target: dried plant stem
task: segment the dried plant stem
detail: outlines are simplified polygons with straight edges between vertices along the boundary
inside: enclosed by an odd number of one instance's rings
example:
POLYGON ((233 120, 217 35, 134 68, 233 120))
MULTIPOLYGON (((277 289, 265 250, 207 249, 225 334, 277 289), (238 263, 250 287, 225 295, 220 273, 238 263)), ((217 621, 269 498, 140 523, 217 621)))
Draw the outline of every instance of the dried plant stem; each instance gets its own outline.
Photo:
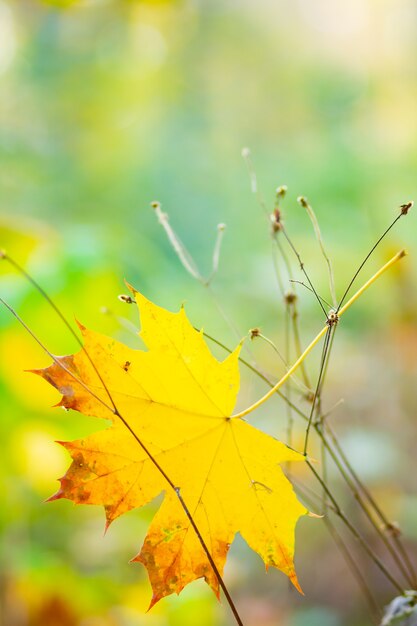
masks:
POLYGON ((313 285, 308 274, 305 269, 304 264, 298 252, 294 246, 286 231, 285 227, 281 224, 281 231, 286 239, 289 245, 293 251, 297 258, 299 263, 299 266, 304 275, 320 306, 327 320, 327 313, 318 294, 313 285))
POLYGON ((80 347, 84 347, 80 338, 74 330, 72 326, 52 299, 36 280, 5 251, 3 251, 1 255, 1 259, 6 261, 20 274, 28 281, 49 305, 60 319, 70 333, 76 341, 80 347))
MULTIPOLYGON (((321 384, 318 393, 317 411, 315 424, 321 424, 323 412, 322 409, 322 391, 326 377, 335 336, 336 326, 333 326, 326 356, 324 348, 323 350, 323 370, 321 384)), ((327 450, 324 439, 320 437, 320 442, 322 461, 322 476, 325 483, 328 484, 327 465, 327 450)), ((323 489, 322 495, 323 505, 323 509, 326 514, 328 501, 326 492, 323 489)))
POLYGON ((246 164, 249 176, 250 182, 251 191, 256 197, 259 205, 265 214, 268 220, 269 216, 268 210, 262 195, 259 190, 256 171, 252 163, 250 149, 247 147, 243 148, 241 153, 244 160, 246 164))
MULTIPOLYGON (((328 515, 323 515, 323 521, 327 529, 340 552, 357 584, 367 603, 370 614, 375 625, 379 624, 380 620, 381 611, 369 586, 359 567, 356 562, 342 536, 328 515)), ((319 500, 320 496, 316 492, 297 482, 297 490, 309 508, 314 508, 314 498, 319 500)), ((329 502, 327 508, 334 512, 337 509, 329 502)))
POLYGON ((319 225, 317 218, 314 211, 311 206, 308 202, 306 198, 301 196, 297 199, 301 206, 305 208, 312 223, 315 233, 318 242, 322 253, 327 265, 328 271, 330 292, 334 308, 337 307, 337 303, 335 287, 334 274, 332 264, 329 257, 326 252, 319 225))
MULTIPOLYGON (((320 246, 328 266, 330 289, 334 305, 336 309, 336 324, 338 320, 337 313, 341 308, 344 300, 351 286, 362 268, 375 249, 402 215, 406 215, 413 204, 412 202, 400 206, 400 214, 386 230, 378 240, 364 260, 350 282, 339 305, 336 304, 333 269, 329 258, 326 253, 317 220, 313 210, 305 198, 301 197, 298 200, 301 205, 306 208, 311 220, 320 246)), ((306 430, 304 453, 307 454, 308 437, 316 406, 318 415, 321 415, 321 393, 333 341, 334 332, 330 341, 327 335, 323 349, 321 365, 315 394, 306 430)), ((408 570, 411 574, 411 579, 405 571, 406 579, 410 582, 415 581, 414 571, 408 556, 394 530, 394 535, 397 539, 396 546, 397 550, 394 550, 379 527, 375 523, 374 525, 403 574, 404 568, 397 552, 401 554, 408 570)), ((304 285, 315 294, 322 309, 322 300, 318 295, 301 260, 300 255, 289 238, 282 223, 278 206, 279 199, 285 195, 286 188, 278 188, 277 193, 277 203, 274 215, 279 226, 279 231, 282 231, 298 260, 300 266, 310 286, 304 285)), ((324 436, 321 441, 323 477, 327 485, 326 452, 324 436)), ((362 507, 372 523, 374 521, 362 500, 362 507)), ((326 509, 327 500, 325 491, 323 491, 323 508, 326 509)), ((358 495, 353 492, 355 497, 358 495)))
POLYGON ((408 203, 408 205, 402 205, 400 213, 393 221, 390 225, 379 238, 371 249, 365 257, 352 278, 347 287, 341 299, 336 311, 338 314, 347 296, 357 277, 368 260, 380 243, 391 230, 398 221, 405 215, 407 215, 408 211, 411 207, 413 203, 408 203), (405 206, 408 206, 407 210, 403 210, 405 206))
MULTIPOLYGON (((302 281, 293 279, 289 281, 295 284, 298 284, 302 286, 306 289, 312 293, 313 293, 312 289, 305 283, 302 281)), ((324 304, 330 308, 328 309, 332 308, 332 305, 323 297, 318 294, 318 296, 323 304, 324 304)))
POLYGON ((329 348, 331 338, 334 332, 334 327, 330 326, 327 326, 321 360, 321 364, 319 374, 308 421, 305 433, 304 446, 303 452, 304 456, 307 456, 308 450, 309 433, 312 425, 316 407, 317 400, 320 394, 322 386, 322 382, 324 379, 325 365, 327 360, 329 348))
MULTIPOLYGON (((313 426, 319 437, 321 442, 322 456, 322 464, 323 482, 327 485, 327 470, 326 453, 329 452, 332 459, 352 493, 366 517, 379 536, 393 559, 399 570, 409 585, 413 586, 415 578, 409 571, 408 564, 404 567, 404 562, 403 555, 399 554, 398 547, 392 545, 383 531, 373 518, 366 504, 351 479, 346 473, 343 466, 326 440, 322 427, 323 420, 319 417, 313 426)), ((304 454, 307 455, 308 434, 312 423, 316 401, 319 416, 321 415, 321 391, 323 387, 326 375, 331 351, 334 339, 336 326, 329 326, 323 348, 321 360, 321 365, 316 388, 308 422, 305 439, 304 454)), ((323 506, 325 512, 326 510, 327 499, 325 490, 323 490, 323 506)))
POLYGON ((326 420, 324 426, 327 435, 329 435, 338 455, 358 487, 360 489, 379 518, 383 525, 382 531, 387 531, 398 549, 408 570, 410 583, 415 590, 417 587, 416 573, 413 565, 402 543, 399 531, 388 519, 366 486, 362 481, 350 463, 343 450, 333 429, 326 420))
MULTIPOLYGON (((290 340, 291 338, 290 327, 291 317, 290 304, 287 300, 286 304, 285 327, 285 358, 287 363, 289 363, 291 359, 290 340)), ((293 434, 293 425, 294 421, 293 412, 290 404, 286 404, 287 414, 287 442, 290 447, 294 444, 292 442, 293 434)), ((287 388, 287 395, 290 402, 291 402, 291 387, 288 383, 287 388)), ((291 468, 291 464, 287 464, 288 472, 291 468)), ((295 377, 292 379, 296 380, 295 377)))
POLYGON ((338 308, 338 313, 339 319, 352 305, 368 288, 374 282, 393 265, 407 254, 405 250, 401 250, 393 257, 372 276, 348 301, 344 306, 338 308))
MULTIPOLYGON (((290 329, 291 313, 287 308, 286 312, 285 323, 285 356, 283 356, 273 341, 262 333, 258 331, 254 337, 258 338, 266 342, 274 351, 277 355, 287 371, 291 367, 288 365, 290 354, 290 329)), ((312 391, 300 380, 293 374, 292 380, 299 389, 308 394, 312 391)))
POLYGON ((164 230, 173 249, 177 255, 182 265, 191 276, 200 282, 204 282, 203 278, 200 274, 196 265, 193 259, 172 228, 169 222, 168 215, 163 212, 159 202, 153 202, 151 205, 154 210, 158 220, 164 230))
POLYGON ((401 593, 403 593, 403 588, 391 574, 376 554, 375 554, 366 541, 357 530, 343 512, 330 490, 310 461, 306 458, 306 462, 312 472, 324 490, 326 491, 327 495, 335 508, 335 512, 340 518, 352 534, 375 564, 396 589, 401 593))
POLYGON ((221 250, 221 246, 226 228, 225 224, 222 223, 217 225, 217 235, 213 252, 212 263, 212 271, 210 275, 206 280, 206 284, 210 284, 214 277, 217 273, 219 268, 220 254, 221 250))
MULTIPOLYGON (((291 280, 291 268, 280 244, 277 237, 277 232, 283 231, 289 244, 296 256, 310 286, 309 288, 316 296, 323 311, 324 309, 321 300, 314 288, 302 262, 299 254, 288 237, 281 220, 279 208, 279 202, 285 195, 287 187, 279 187, 276 194, 276 209, 273 216, 276 228, 272 230, 274 240, 280 250, 287 268, 288 274, 291 280)), ((299 197, 299 203, 305 207, 310 217, 320 246, 328 267, 330 289, 334 306, 336 305, 333 269, 329 258, 325 250, 318 222, 313 210, 304 197, 299 197)), ((350 289, 359 273, 375 249, 403 214, 407 215, 414 202, 409 202, 400 206, 400 214, 385 231, 367 255, 352 278, 336 310, 338 313, 342 308, 343 303, 350 289)), ((247 164, 252 183, 252 191, 258 196, 258 202, 268 218, 270 217, 258 189, 256 173, 251 162, 249 149, 245 149, 242 153, 247 164)), ((405 563, 410 574, 412 582, 416 580, 414 569, 397 533, 392 525, 383 520, 386 528, 391 529, 395 544, 405 563)), ((308 434, 314 413, 314 405, 317 401, 318 414, 321 414, 320 380, 313 400, 313 405, 308 422, 306 433, 305 452, 307 451, 308 434)), ((327 368, 329 355, 331 351, 334 333, 329 346, 325 345, 322 355, 322 364, 319 378, 321 378, 323 370, 327 368)), ((296 353, 299 358, 302 356, 298 333, 298 326, 295 314, 293 331, 297 349, 296 353)), ((324 434, 322 434, 321 448, 322 447, 323 469, 324 477, 326 473, 326 450, 324 434)), ((308 380, 304 363, 301 363, 307 386, 311 387, 308 380)), ((327 500, 325 491, 323 491, 323 503, 325 507, 327 500)), ((290 400, 287 396, 286 401, 291 404, 290 400)), ((375 510, 377 503, 369 502, 374 505, 375 510)), ((281 392, 277 390, 278 394, 282 396, 281 392)), ((296 413, 302 413, 296 409, 296 413)), ((323 380, 325 376, 324 371, 323 380)))
POLYGON ((380 621, 381 612, 373 594, 372 593, 360 568, 357 564, 345 542, 333 523, 328 516, 325 516, 323 520, 336 545, 343 556, 363 595, 366 600, 371 617, 375 625, 378 625, 380 621))
POLYGON ((314 427, 322 442, 326 450, 330 455, 338 470, 348 486, 358 504, 373 528, 376 530, 378 536, 379 536, 393 559, 399 570, 409 585, 413 586, 413 581, 403 563, 398 553, 394 548, 383 531, 372 516, 361 495, 354 484, 352 480, 346 472, 343 466, 323 434, 321 423, 316 423, 314 427))
POLYGON ((293 275, 291 266, 287 255, 282 245, 278 236, 279 231, 272 233, 272 239, 276 246, 276 248, 281 256, 287 271, 288 278, 290 282, 293 280, 293 275))
MULTIPOLYGON (((299 317, 297 302, 297 295, 294 287, 293 292, 286 294, 282 286, 281 292, 285 305, 286 310, 290 317, 292 325, 292 331, 294 340, 296 356, 300 356, 302 352, 298 321, 299 317)), ((279 253, 283 261, 287 271, 289 281, 293 282, 291 267, 287 256, 280 242, 276 232, 272 232, 272 240, 275 246, 276 251, 279 253)), ((304 363, 301 363, 300 368, 302 377, 307 388, 311 390, 311 385, 307 375, 304 363)), ((277 265, 276 256, 273 254, 275 265, 277 265)))
MULTIPOLYGON (((284 300, 287 311, 291 311, 291 317, 293 325, 293 332, 297 356, 301 355, 301 344, 297 320, 298 320, 298 314, 296 302, 297 298, 295 293, 286 295, 276 257, 272 249, 273 263, 278 284, 281 294, 284 300), (295 295, 290 299, 290 295, 295 295)), ((242 148, 242 156, 245 161, 248 171, 250 179, 252 193, 256 196, 258 204, 265 216, 270 227, 271 225, 271 219, 275 216, 270 214, 258 186, 256 170, 253 165, 249 148, 242 148)), ((272 219, 271 235, 273 244, 283 260, 290 283, 293 278, 292 269, 287 255, 278 236, 283 224, 279 222, 277 230, 274 227, 274 219, 272 219)), ((279 216, 279 203, 286 193, 286 187, 282 186, 276 190, 276 207, 279 216)), ((311 386, 305 369, 304 362, 301 362, 300 366, 303 379, 306 386, 310 390, 311 386)))
MULTIPOLYGON (((295 372, 307 356, 326 334, 329 328, 328 324, 326 324, 291 367, 281 379, 276 383, 272 389, 256 402, 244 410, 232 416, 234 418, 241 418, 255 410, 267 401, 295 372)), ((398 261, 406 255, 403 250, 399 252, 373 275, 352 297, 339 311, 339 319, 362 294, 384 273, 389 269, 398 261)))
MULTIPOLYGON (((329 484, 328 477, 328 462, 327 451, 323 441, 320 440, 321 465, 322 471, 322 479, 325 484, 329 484)), ((324 518, 327 514, 328 502, 328 498, 324 489, 322 492, 322 503, 324 518)))
POLYGON ((272 261, 277 282, 281 297, 284 302, 285 298, 285 290, 283 280, 281 274, 280 268, 279 266, 276 252, 277 252, 276 242, 275 237, 272 241, 271 251, 272 257, 272 261))
MULTIPOLYGON (((291 306, 291 313, 292 329, 294 341, 296 356, 299 357, 302 353, 302 348, 298 321, 299 317, 298 310, 296 306, 296 302, 293 302, 291 306)), ((311 383, 307 371, 304 361, 300 367, 301 373, 305 384, 307 388, 311 390, 311 383)))
MULTIPOLYGON (((284 337, 285 343, 285 359, 288 364, 291 360, 291 304, 287 298, 285 301, 285 333, 284 337)), ((292 395, 291 385, 287 384, 286 389, 288 402, 285 404, 286 408, 287 428, 287 444, 291 449, 293 446, 293 437, 294 417, 291 405, 292 395)), ((291 464, 289 461, 286 465, 287 474, 290 479, 291 476, 291 464)), ((292 379, 299 384, 295 377, 292 379)))
POLYGON ((206 289, 219 313, 229 328, 230 328, 239 342, 242 338, 242 334, 225 312, 214 293, 211 284, 213 279, 219 268, 219 264, 221 245, 226 227, 223 223, 217 225, 217 235, 213 252, 212 263, 212 270, 208 278, 204 278, 200 272, 195 261, 169 223, 169 219, 168 214, 164 213, 159 202, 156 201, 151 203, 159 222, 163 228, 173 249, 185 270, 206 289))
MULTIPOLYGON (((223 308, 214 292, 211 284, 203 284, 219 314, 234 335, 237 341, 240 342, 242 339, 242 334, 235 324, 230 318, 223 308)), ((245 347, 249 354, 251 354, 250 348, 246 345, 245 347)))

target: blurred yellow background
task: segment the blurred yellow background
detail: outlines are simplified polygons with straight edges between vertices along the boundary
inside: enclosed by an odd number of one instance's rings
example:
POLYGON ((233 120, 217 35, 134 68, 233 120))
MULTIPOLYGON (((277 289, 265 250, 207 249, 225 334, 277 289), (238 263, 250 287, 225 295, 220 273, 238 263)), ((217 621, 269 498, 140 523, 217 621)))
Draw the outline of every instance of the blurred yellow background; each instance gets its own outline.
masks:
MULTIPOLYGON (((136 313, 117 300, 126 279, 160 305, 176 310, 185 300, 190 320, 230 346, 255 325, 282 347, 285 319, 273 269, 268 223, 252 192, 241 148, 249 145, 261 192, 269 210, 273 209, 275 187, 284 183, 290 188, 283 206, 287 227, 319 292, 329 300, 326 267, 305 212, 295 199, 306 194, 317 213, 328 252, 333 259, 339 297, 366 252, 395 215, 399 205, 415 196, 417 159, 417 4, 411 0, 182 0, 172 1, 86 0, 43 3, 27 0, 0 0, 0 246, 37 279, 68 317, 136 345, 123 317, 137 325, 136 313), (218 222, 228 224, 212 295, 183 269, 149 205, 157 199, 203 274, 209 275, 218 222), (219 313, 218 303, 237 329, 234 333, 219 313)), ((103 537, 104 516, 100 508, 74 507, 67 502, 44 504, 69 462, 54 440, 79 437, 97 428, 95 420, 51 408, 59 396, 26 370, 48 364, 49 359, 5 309, 0 311, 0 491, 0 612, 6 626, 223 626, 233 623, 226 604, 219 605, 201 580, 146 613, 151 593, 144 569, 128 562, 138 551, 156 506, 126 515, 103 537)), ((401 523, 410 550, 417 541, 417 482, 415 476, 417 327, 417 255, 416 216, 411 212, 376 252, 361 276, 363 280, 400 248, 407 247, 411 255, 379 282, 347 316, 337 334, 325 399, 328 409, 342 397, 346 400, 331 417, 350 458, 390 516, 401 523)), ((371 622, 357 587, 319 520, 305 519, 298 525, 296 562, 305 597, 297 596, 278 572, 265 573, 261 562, 239 539, 231 554, 225 577, 248 626, 364 626, 371 622)), ((1 261, 0 292, 55 355, 75 350, 74 340, 29 283, 1 261)), ((303 344, 312 338, 324 320, 310 292, 299 288, 303 344)), ((286 407, 274 400, 250 419, 285 440, 286 407)), ((351 547, 381 606, 395 595, 353 543, 351 547)), ((262 369, 278 376, 283 366, 267 345, 255 342, 249 347, 262 369)), ((242 408, 264 392, 264 385, 242 370, 242 408)), ((331 484, 354 521, 362 523, 346 490, 332 473, 331 484)), ((311 371, 316 373, 319 354, 311 356, 311 371)))

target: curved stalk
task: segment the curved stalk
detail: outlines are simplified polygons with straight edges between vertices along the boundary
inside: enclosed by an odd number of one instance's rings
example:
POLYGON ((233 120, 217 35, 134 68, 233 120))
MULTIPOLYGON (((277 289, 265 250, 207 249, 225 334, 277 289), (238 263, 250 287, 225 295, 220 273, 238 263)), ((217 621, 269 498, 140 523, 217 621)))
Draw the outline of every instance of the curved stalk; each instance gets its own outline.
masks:
MULTIPOLYGON (((242 418, 258 408, 263 404, 292 376, 308 355, 326 334, 330 326, 327 323, 318 334, 282 378, 260 399, 246 409, 232 416, 232 418, 242 418)), ((401 250, 374 274, 350 299, 339 311, 338 318, 340 318, 369 287, 384 273, 389 269, 398 261, 406 255, 405 251, 401 250)))

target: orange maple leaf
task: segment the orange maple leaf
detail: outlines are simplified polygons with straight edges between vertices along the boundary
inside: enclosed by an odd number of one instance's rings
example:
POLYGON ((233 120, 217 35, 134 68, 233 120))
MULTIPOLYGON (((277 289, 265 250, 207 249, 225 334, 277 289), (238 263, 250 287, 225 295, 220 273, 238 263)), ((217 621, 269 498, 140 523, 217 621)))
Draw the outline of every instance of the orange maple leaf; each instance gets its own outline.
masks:
POLYGON ((268 566, 273 566, 283 571, 300 592, 293 561, 295 525, 299 517, 307 512, 297 499, 291 485, 280 467, 281 463, 304 460, 303 456, 240 419, 231 417, 239 386, 238 358, 240 346, 221 363, 212 356, 201 333, 192 328, 183 308, 175 314, 157 306, 133 289, 140 310, 142 337, 149 351, 134 350, 121 343, 80 326, 85 347, 73 356, 59 357, 46 369, 35 371, 60 391, 63 396, 58 405, 112 421, 112 425, 81 440, 60 443, 68 450, 73 460, 61 483, 60 489, 50 500, 66 498, 78 504, 104 505, 108 525, 125 512, 144 505, 165 491, 164 501, 153 519, 140 553, 134 558, 147 568, 153 591, 151 606, 161 598, 174 592, 178 593, 191 581, 203 576, 218 596, 220 584, 178 497, 180 493, 218 569, 222 573, 229 548, 238 531, 268 566))

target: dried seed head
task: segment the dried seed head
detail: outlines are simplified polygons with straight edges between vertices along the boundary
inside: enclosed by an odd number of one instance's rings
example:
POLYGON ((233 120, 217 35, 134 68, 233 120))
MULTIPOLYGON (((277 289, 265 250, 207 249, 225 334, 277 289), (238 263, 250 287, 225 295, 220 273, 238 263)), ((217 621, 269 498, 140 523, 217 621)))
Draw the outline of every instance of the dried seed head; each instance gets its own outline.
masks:
POLYGON ((286 304, 293 304, 295 303, 297 299, 297 295, 293 292, 290 291, 285 294, 284 299, 286 304))
POLYGON ((326 322, 329 327, 331 327, 337 324, 339 320, 339 318, 338 314, 335 309, 330 309, 330 310, 327 316, 327 322, 326 322))
POLYGON ((160 210, 161 206, 161 203, 158 201, 155 201, 151 202, 151 206, 153 209, 157 209, 159 208, 160 210))
POLYGON ((281 199, 285 197, 286 194, 288 189, 286 185, 280 185, 276 190, 276 195, 277 199, 281 199))
POLYGON ((400 210, 402 215, 407 215, 409 211, 413 206, 414 202, 412 201, 407 202, 407 203, 400 205, 400 210))
POLYGON ((282 228, 281 218, 281 214, 280 210, 276 207, 273 212, 270 216, 271 223, 272 225, 272 229, 274 233, 279 232, 282 228))
POLYGON ((220 223, 217 225, 217 229, 219 232, 224 231, 225 231, 226 227, 226 224, 224 223, 220 223))
POLYGON ((259 328, 257 327, 250 329, 249 334, 250 332, 250 339, 252 340, 256 337, 260 336, 261 332, 259 328))
POLYGON ((130 295, 122 294, 120 295, 118 295, 118 299, 122 302, 127 304, 131 304, 135 303, 135 301, 130 295))
POLYGON ((247 147, 243 147, 245 148, 242 148, 241 154, 243 158, 248 158, 250 155, 250 149, 247 147))
POLYGON ((308 202, 306 198, 304 196, 300 196, 297 198, 297 202, 303 207, 306 208, 308 206, 308 202))
POLYGON ((308 391, 304 396, 306 400, 310 403, 312 403, 314 400, 315 395, 313 391, 308 391))

